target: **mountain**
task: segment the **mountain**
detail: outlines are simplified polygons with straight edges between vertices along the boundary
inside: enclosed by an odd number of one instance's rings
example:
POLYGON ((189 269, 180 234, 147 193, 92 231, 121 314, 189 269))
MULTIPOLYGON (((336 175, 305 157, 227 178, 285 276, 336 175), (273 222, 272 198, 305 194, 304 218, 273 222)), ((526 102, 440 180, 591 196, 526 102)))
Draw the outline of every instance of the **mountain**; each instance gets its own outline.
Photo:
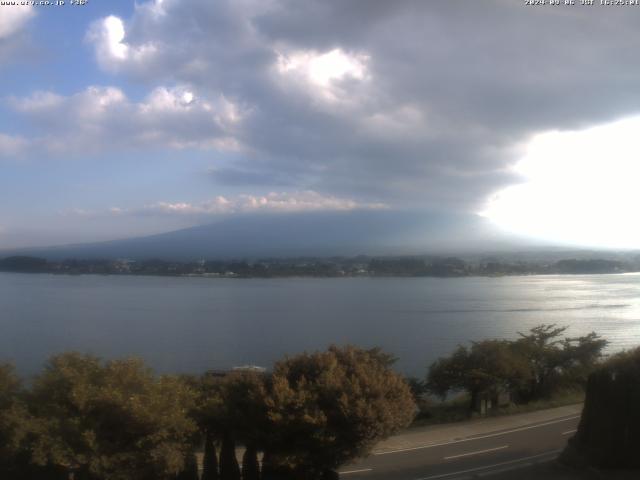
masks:
POLYGON ((242 215, 221 219, 217 222, 150 236, 95 243, 0 251, 0 257, 18 254, 38 256, 54 260, 68 258, 128 258, 132 259, 159 258, 170 260, 250 258, 310 256, 410 254, 417 253, 447 253, 461 251, 479 251, 485 249, 506 249, 520 244, 507 237, 496 234, 479 217, 463 215, 456 217, 427 214, 417 216, 415 212, 367 211, 349 211, 345 212, 321 212, 288 214, 242 215))

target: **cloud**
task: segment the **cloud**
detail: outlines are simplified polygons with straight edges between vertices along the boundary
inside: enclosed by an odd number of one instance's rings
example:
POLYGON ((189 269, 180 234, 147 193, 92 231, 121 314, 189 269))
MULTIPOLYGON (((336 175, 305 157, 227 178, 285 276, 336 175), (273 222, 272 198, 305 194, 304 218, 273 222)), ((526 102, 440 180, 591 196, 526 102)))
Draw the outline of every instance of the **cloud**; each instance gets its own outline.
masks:
POLYGON ((219 156, 211 160, 216 181, 240 186, 258 184, 261 178, 297 190, 314 190, 339 198, 376 199, 390 205, 468 212, 478 211, 492 193, 520 180, 512 168, 532 134, 554 128, 580 128, 640 111, 640 65, 633 50, 620 47, 633 44, 637 35, 637 15, 629 9, 566 7, 533 9, 497 0, 460 6, 457 2, 358 0, 269 0, 190 0, 152 0, 139 4, 128 18, 110 15, 95 22, 86 33, 99 67, 123 80, 152 89, 142 101, 131 101, 122 91, 97 88, 59 99, 53 94, 18 101, 16 108, 40 127, 39 136, 27 139, 53 152, 111 151, 117 148, 209 148, 239 154, 230 159, 219 156), (77 132, 58 131, 46 120, 64 115, 77 132), (37 107, 48 101, 58 106, 37 107))
POLYGON ((114 207, 102 212, 88 211, 81 209, 74 209, 64 212, 65 215, 79 216, 83 217, 92 216, 120 216, 139 215, 182 216, 205 217, 245 213, 286 213, 335 211, 372 210, 384 210, 388 208, 386 204, 371 202, 360 202, 350 199, 327 195, 312 191, 296 191, 292 192, 270 192, 264 195, 241 194, 233 197, 217 196, 210 200, 198 203, 161 201, 138 208, 131 209, 118 207, 114 207))
POLYGON ((223 96, 213 99, 199 95, 189 87, 156 87, 141 102, 132 102, 120 88, 92 86, 74 95, 62 96, 52 92, 36 92, 28 97, 10 99, 8 103, 17 113, 29 118, 38 134, 29 139, 29 147, 35 151, 43 150, 52 155, 84 154, 90 152, 106 152, 131 149, 151 149, 166 148, 177 149, 192 148, 229 150, 239 149, 240 145, 234 136, 235 127, 242 121, 244 113, 242 109, 223 96))
POLYGON ((23 137, 19 136, 7 135, 0 132, 0 158, 13 158, 19 156, 24 153, 27 147, 28 143, 23 137))
POLYGON ((640 244, 640 229, 634 220, 640 199, 637 183, 640 172, 640 142, 636 134, 640 126, 640 117, 635 116, 612 123, 575 131, 549 131, 535 136, 528 145, 526 154, 513 168, 522 178, 522 182, 508 187, 495 194, 488 202, 482 214, 506 231, 556 243, 601 248, 638 248, 640 244))
POLYGON ((0 7, 2 13, 0 16, 0 42, 19 32, 35 15, 35 11, 33 7, 29 5, 4 5, 0 7))
POLYGON ((157 51, 156 46, 152 43, 146 43, 136 46, 129 45, 125 40, 125 27, 123 21, 117 16, 110 15, 110 16, 93 23, 87 34, 87 40, 91 42, 95 45, 96 55, 97 60, 102 69, 112 72, 117 72, 121 66, 127 65, 130 69, 132 65, 143 65, 151 60, 157 51))
POLYGON ((0 64, 5 63, 6 61, 32 54, 34 49, 34 45, 30 41, 25 31, 28 24, 36 15, 35 9, 29 5, 0 5, 0 64))
POLYGON ((349 101, 349 89, 341 88, 345 81, 365 82, 368 78, 367 63, 370 57, 365 54, 349 54, 337 48, 323 53, 311 50, 292 51, 288 54, 278 53, 276 68, 283 81, 287 82, 288 87, 298 87, 304 89, 311 95, 327 101, 339 101, 343 103, 349 101))

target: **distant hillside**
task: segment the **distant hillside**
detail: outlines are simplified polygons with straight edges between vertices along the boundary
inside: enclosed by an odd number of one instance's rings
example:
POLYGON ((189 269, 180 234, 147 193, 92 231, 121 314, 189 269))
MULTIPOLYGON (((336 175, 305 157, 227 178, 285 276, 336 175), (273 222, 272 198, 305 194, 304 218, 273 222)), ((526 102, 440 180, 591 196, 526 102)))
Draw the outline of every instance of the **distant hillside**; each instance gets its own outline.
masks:
POLYGON ((415 214, 384 211, 352 211, 336 213, 319 212, 299 214, 243 215, 209 224, 151 236, 97 243, 5 251, 0 251, 0 257, 15 255, 30 255, 54 260, 68 258, 126 258, 135 259, 158 258, 173 260, 192 260, 202 258, 226 259, 239 258, 351 255, 372 254, 376 255, 456 251, 460 250, 475 251, 488 248, 508 248, 518 244, 512 240, 491 234, 481 218, 470 216, 462 216, 453 220, 435 215, 425 216, 417 223, 415 214))

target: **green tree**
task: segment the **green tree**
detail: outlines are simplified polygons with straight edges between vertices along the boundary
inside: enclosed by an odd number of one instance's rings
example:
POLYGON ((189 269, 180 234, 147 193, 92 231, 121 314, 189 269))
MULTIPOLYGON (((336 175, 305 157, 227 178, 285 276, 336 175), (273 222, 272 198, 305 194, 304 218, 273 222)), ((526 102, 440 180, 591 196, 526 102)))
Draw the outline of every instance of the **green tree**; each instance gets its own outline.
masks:
POLYGON ((602 352, 609 342, 598 336, 594 331, 586 335, 574 338, 567 338, 563 340, 562 346, 565 357, 562 368, 566 383, 579 385, 581 387, 586 387, 589 374, 594 371, 601 361, 603 356, 602 352))
POLYGON ((26 442, 33 429, 33 425, 24 403, 22 386, 11 365, 4 364, 0 366, 0 478, 20 478, 27 474, 26 466, 28 459, 24 457, 27 450, 26 442))
POLYGON ((263 373, 248 371, 234 371, 220 377, 206 376, 201 380, 200 395, 196 416, 202 429, 221 441, 220 464, 220 479, 237 479, 241 475, 235 454, 236 442, 245 446, 248 455, 255 455, 250 462, 257 464, 257 454, 258 446, 264 443, 268 430, 266 405, 264 399, 266 395, 266 379, 263 373))
POLYGON ((58 465, 76 472, 79 478, 119 480, 137 480, 171 478, 184 469, 184 463, 192 449, 196 424, 186 415, 194 399, 194 392, 179 378, 168 376, 157 377, 138 359, 129 359, 104 362, 95 357, 72 352, 52 357, 43 373, 35 379, 30 400, 33 412, 40 424, 41 432, 32 445, 34 461, 40 464, 58 465))
POLYGON ((520 391, 521 398, 527 401, 551 395, 560 387, 577 383, 584 385, 587 377, 602 357, 602 351, 608 343, 593 332, 583 337, 571 338, 561 338, 568 327, 559 327, 554 324, 542 324, 531 329, 528 334, 519 333, 521 338, 515 343, 519 352, 526 357, 530 370, 529 381, 520 391))
POLYGON ((494 396, 501 391, 511 392, 513 400, 526 402, 551 394, 564 387, 584 386, 588 375, 599 362, 607 342, 593 332, 585 336, 573 338, 561 338, 567 327, 543 324, 533 328, 526 334, 520 333, 520 338, 514 341, 504 340, 487 340, 471 343, 471 347, 459 346, 450 356, 440 358, 430 366, 427 378, 427 384, 429 391, 442 397, 453 391, 466 391, 469 395, 473 409, 479 394, 494 396))
POLYGON ((275 365, 267 400, 271 436, 266 456, 270 468, 287 467, 295 471, 295 478, 318 478, 347 461, 367 454, 375 443, 410 424, 415 414, 415 406, 410 389, 402 377, 391 370, 392 358, 378 349, 365 350, 350 346, 342 348, 333 346, 324 352, 298 355, 279 362, 275 365))
POLYGON ((512 342, 501 340, 486 340, 478 342, 473 342, 470 348, 459 346, 451 356, 441 358, 432 364, 428 372, 427 383, 429 390, 435 394, 444 397, 451 391, 462 390, 466 391, 470 397, 470 409, 474 408, 477 399, 480 394, 484 394, 494 397, 502 391, 511 392, 523 385, 528 379, 529 372, 526 360, 517 350, 512 342))
POLYGON ((567 360, 560 347, 562 340, 561 335, 566 331, 567 327, 558 327, 554 324, 542 324, 531 329, 527 335, 519 332, 520 338, 517 342, 519 350, 527 359, 529 366, 530 372, 528 385, 521 390, 520 394, 526 402, 547 395, 551 392, 556 381, 561 367, 567 360))

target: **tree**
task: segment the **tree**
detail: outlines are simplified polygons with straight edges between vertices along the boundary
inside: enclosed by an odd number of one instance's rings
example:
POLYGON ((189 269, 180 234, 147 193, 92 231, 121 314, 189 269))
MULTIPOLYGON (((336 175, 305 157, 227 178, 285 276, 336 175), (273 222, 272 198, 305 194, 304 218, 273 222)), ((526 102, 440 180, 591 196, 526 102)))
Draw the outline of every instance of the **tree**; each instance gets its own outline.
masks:
POLYGON ((567 327, 558 327, 554 324, 542 324, 531 329, 527 335, 519 332, 520 338, 517 342, 519 349, 528 360, 530 371, 530 380, 528 386, 522 389, 520 393, 525 401, 535 399, 548 394, 552 389, 552 384, 562 365, 566 361, 566 357, 559 346, 562 342, 560 336, 566 331, 567 327))
POLYGON ((561 338, 567 327, 542 324, 531 329, 528 334, 519 333, 520 338, 514 341, 504 340, 487 340, 471 343, 471 347, 459 346, 450 356, 440 358, 431 365, 427 377, 427 384, 429 391, 442 397, 453 391, 465 390, 469 395, 472 409, 475 405, 479 394, 494 396, 501 391, 508 391, 516 401, 526 402, 554 393, 562 387, 584 386, 587 376, 595 367, 601 358, 603 349, 608 343, 593 332, 585 336, 573 338, 561 338))
POLYGON ((542 324, 531 329, 528 334, 519 333, 521 338, 515 343, 519 352, 526 357, 530 369, 529 382, 520 391, 521 398, 527 401, 550 395, 559 388, 564 385, 575 383, 585 383, 587 375, 591 372, 602 356, 602 351, 607 344, 606 340, 601 339, 594 331, 584 337, 570 338, 561 338, 567 327, 558 327, 554 324, 542 324))
POLYGON ((246 455, 254 455, 254 459, 245 458, 247 462, 257 464, 257 447, 263 443, 268 431, 266 405, 264 399, 266 395, 265 375, 259 372, 247 371, 234 371, 220 377, 206 376, 201 380, 199 405, 196 414, 199 424, 211 437, 215 436, 222 441, 220 456, 220 479, 240 479, 240 471, 235 454, 236 441, 246 446, 246 455))
POLYGON ((347 461, 367 454, 375 443, 408 425, 414 417, 415 407, 410 389, 402 377, 391 370, 392 358, 378 349, 365 350, 350 346, 342 348, 333 346, 324 352, 298 355, 276 363, 266 400, 268 407, 269 431, 273 432, 265 457, 269 460, 270 468, 287 467, 295 472, 295 479, 318 478, 347 461))
POLYGON ((231 434, 228 430, 224 432, 222 441, 220 457, 220 480, 241 480, 241 475, 239 465, 237 461, 235 449, 235 441, 231 434))
POLYGON ((247 446, 243 455, 242 466, 242 480, 259 480, 259 466, 257 456, 257 448, 255 444, 251 444, 247 446))
POLYGON ((505 340, 487 340, 479 342, 473 342, 470 349, 460 345, 450 357, 443 357, 438 360, 430 367, 427 379, 427 384, 430 391, 442 397, 446 396, 450 391, 463 390, 470 395, 470 410, 473 409, 480 394, 486 394, 493 398, 503 391, 512 392, 524 383, 528 377, 528 370, 525 358, 521 356, 515 348, 513 343, 505 340))
POLYGON ((52 357, 44 372, 35 379, 30 402, 34 414, 41 426, 41 432, 32 446, 34 462, 41 464, 57 465, 76 472, 78 478, 121 480, 139 480, 171 478, 184 469, 184 463, 192 449, 196 425, 186 414, 194 399, 194 392, 179 378, 167 376, 157 377, 138 359, 128 359, 104 362, 95 357, 76 353, 68 353, 52 357))
POLYGON ((219 480, 218 469, 218 463, 215 444, 213 436, 211 432, 207 431, 205 435, 203 466, 202 480, 219 480))
POLYGON ((177 475, 176 480, 199 480, 197 460, 196 456, 194 452, 190 452, 190 453, 186 455, 185 460, 184 467, 182 471, 177 475))
POLYGON ((15 374, 12 366, 7 364, 0 364, 0 478, 22 478, 21 475, 26 475, 25 468, 28 458, 25 457, 27 439, 33 428, 32 424, 22 397, 23 393, 21 383, 15 374))
POLYGON ((41 258, 25 256, 12 256, 0 260, 0 271, 23 272, 42 272, 47 271, 48 263, 45 259, 41 258))
POLYGON ((584 336, 573 338, 566 338, 562 343, 565 356, 563 364, 564 375, 567 383, 572 384, 576 384, 583 388, 586 387, 589 374, 597 367, 603 356, 602 352, 608 343, 607 341, 598 336, 594 331, 584 336))

